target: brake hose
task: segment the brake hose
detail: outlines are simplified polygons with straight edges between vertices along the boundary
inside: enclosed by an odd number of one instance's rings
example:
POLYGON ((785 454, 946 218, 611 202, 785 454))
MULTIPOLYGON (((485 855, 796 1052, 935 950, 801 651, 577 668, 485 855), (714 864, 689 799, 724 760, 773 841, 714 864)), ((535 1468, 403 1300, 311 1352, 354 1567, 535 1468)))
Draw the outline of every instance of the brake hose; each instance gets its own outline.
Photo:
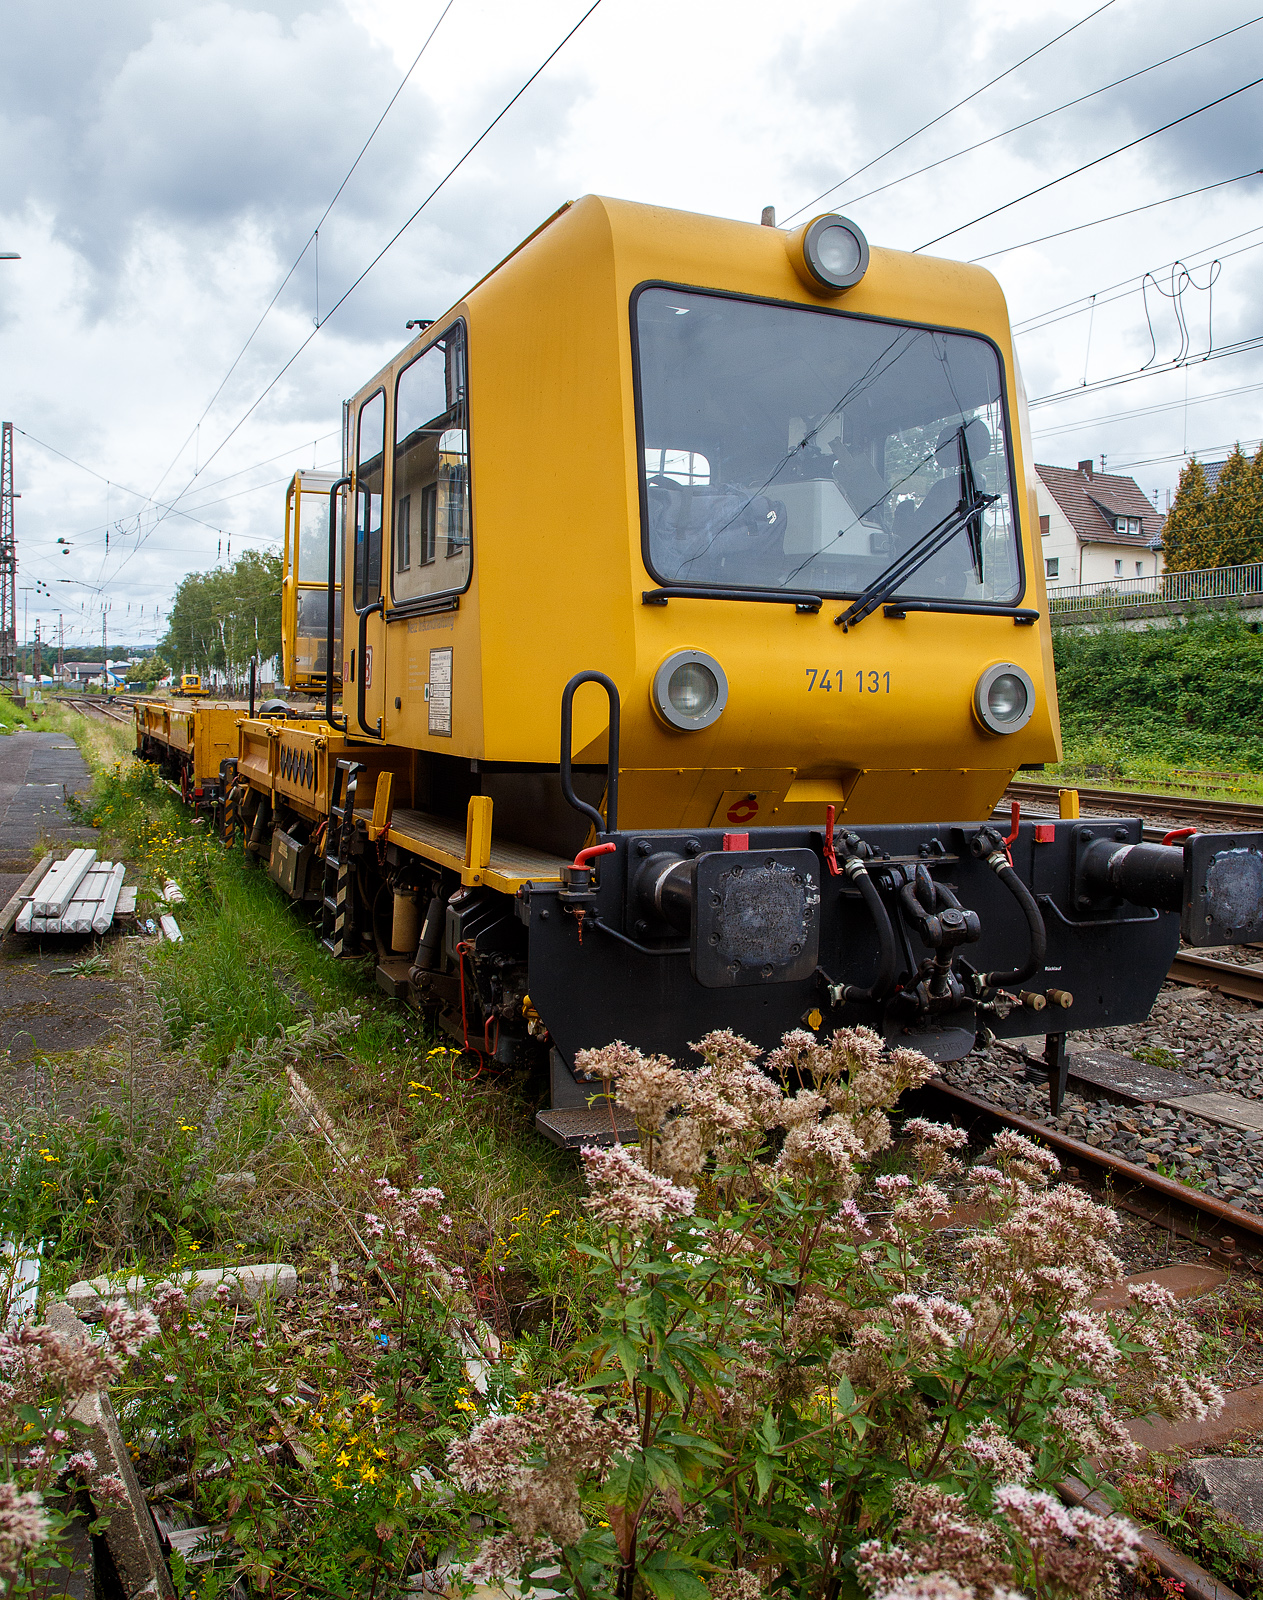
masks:
POLYGON ((986 843, 997 845, 987 857, 987 863, 1017 901, 1023 912, 1030 932, 1030 950, 1026 963, 1021 967, 1008 972, 979 973, 976 980, 981 987, 1002 987, 1025 982, 1042 967, 1047 953, 1047 934, 1042 914, 1037 903, 1012 866, 1006 851, 999 846, 998 836, 988 829, 986 843))
POLYGON ((872 984, 867 987, 844 984, 829 984, 831 996, 835 1004, 843 1002, 868 1002, 878 998, 891 986, 896 974, 897 950, 893 928, 885 905, 862 860, 857 856, 849 856, 842 864, 842 872, 858 890, 875 924, 879 942, 879 959, 877 973, 872 984))

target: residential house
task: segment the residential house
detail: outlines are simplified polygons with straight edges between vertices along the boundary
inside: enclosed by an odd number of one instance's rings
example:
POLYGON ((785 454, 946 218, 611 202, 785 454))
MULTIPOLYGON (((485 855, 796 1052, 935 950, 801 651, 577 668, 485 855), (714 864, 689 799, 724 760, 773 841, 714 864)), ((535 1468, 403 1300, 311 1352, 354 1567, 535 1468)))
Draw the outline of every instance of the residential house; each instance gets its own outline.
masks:
POLYGON ((1036 464, 1037 500, 1045 574, 1049 587, 1071 584, 1092 584, 1154 576, 1162 570, 1161 529, 1164 519, 1132 477, 1095 471, 1091 460, 1083 460, 1074 469, 1036 464))

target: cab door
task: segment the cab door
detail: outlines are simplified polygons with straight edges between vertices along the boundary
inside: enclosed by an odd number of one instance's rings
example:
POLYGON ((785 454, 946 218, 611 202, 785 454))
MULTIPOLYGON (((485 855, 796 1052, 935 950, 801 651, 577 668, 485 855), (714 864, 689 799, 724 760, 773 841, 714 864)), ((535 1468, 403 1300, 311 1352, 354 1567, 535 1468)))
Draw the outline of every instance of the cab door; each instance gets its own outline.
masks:
POLYGON ((297 684, 295 665, 296 592, 297 551, 298 479, 296 474, 288 487, 286 500, 283 554, 282 597, 282 674, 284 686, 292 690, 297 684))
POLYGON ((354 550, 351 628, 344 632, 344 699, 349 733, 353 736, 381 738, 386 679, 383 577, 383 553, 387 538, 385 526, 386 394, 382 388, 361 402, 355 424, 355 459, 352 488, 354 550))

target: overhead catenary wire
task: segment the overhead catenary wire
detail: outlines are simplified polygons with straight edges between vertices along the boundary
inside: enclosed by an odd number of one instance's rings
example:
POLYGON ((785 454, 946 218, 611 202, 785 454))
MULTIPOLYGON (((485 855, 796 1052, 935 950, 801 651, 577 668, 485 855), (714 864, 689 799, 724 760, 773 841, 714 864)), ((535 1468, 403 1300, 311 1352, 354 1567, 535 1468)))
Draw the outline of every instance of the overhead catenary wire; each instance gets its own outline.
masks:
POLYGON ((924 133, 1025 65, 1109 8, 1115 0, 1105 0, 1105 2, 1042 45, 989 80, 839 181, 789 214, 785 221, 791 221, 924 133))
POLYGON ((1116 469, 1133 468, 1162 464, 1182 460, 1230 453, 1236 444, 1244 450, 1254 450, 1263 442, 1263 438, 1237 439, 1233 445, 1225 444, 1203 447, 1193 450, 1184 450, 1166 455, 1119 462, 1115 464, 1116 469))
MULTIPOLYGON (((154 496, 208 415, 314 241, 317 249, 319 232, 416 68, 455 1, 447 0, 442 11, 338 186, 301 250, 270 300, 199 417, 152 491, 154 496)), ((318 318, 318 291, 317 287, 317 322, 318 318)))
MULTIPOLYGON (((171 510, 190 521, 200 521, 201 525, 218 534, 225 534, 226 530, 196 517, 194 512, 207 510, 242 493, 249 493, 268 485, 255 485, 249 489, 198 503, 189 510, 166 507, 143 493, 108 477, 56 447, 38 438, 15 424, 13 429, 31 442, 102 482, 145 503, 171 510)), ((210 489, 235 478, 259 469, 309 446, 338 436, 338 429, 312 440, 308 439, 259 462, 225 475, 199 488, 210 489)), ((68 535, 73 539, 83 539, 107 528, 112 530, 117 524, 114 519, 68 535)), ((269 484, 284 480, 272 479, 269 484)))
POLYGON ((1079 396, 1113 388, 1158 375, 1178 371, 1263 348, 1263 333, 1207 353, 1186 357, 1177 363, 1167 363, 1109 377, 1030 399, 1028 403, 1029 409, 1065 401, 1079 396))
POLYGON ((1259 23, 1263 16, 1257 16, 1240 24, 1058 105, 905 173, 859 195, 848 198, 846 204, 852 207, 915 178, 941 167, 1018 132, 1054 117, 1087 101, 1124 85, 1259 23))
MULTIPOLYGON (((601 0, 593 0, 577 21, 434 186, 412 213, 373 257, 332 306, 318 327, 313 329, 252 402, 206 459, 204 466, 209 464, 230 441, 333 316, 525 93, 601 4, 601 0)), ((115 577, 126 566, 149 536, 145 534, 119 565, 115 577)), ((173 500, 175 506, 194 484, 191 479, 173 500)), ((154 528, 163 520, 164 513, 155 520, 154 528)))
POLYGON ((1035 438, 1052 438, 1086 429, 1144 418, 1197 405, 1212 403, 1218 400, 1263 391, 1263 383, 1249 383, 1229 387, 1206 394, 1123 411, 1104 414, 1033 430, 1035 438))
POLYGON ((972 264, 978 264, 997 257, 1067 236, 1195 196, 1263 175, 1263 169, 1256 169, 1244 173, 1137 206, 1012 245, 1006 246, 969 259, 972 264))
POLYGON ((1020 195, 928 240, 914 249, 918 252, 927 249, 1062 183, 1158 136, 1257 87, 1263 81, 1263 77, 1259 77, 1199 107, 1064 173, 1020 195))
MULTIPOLYGON (((1183 257, 1167 261, 1155 268, 1151 268, 1099 289, 1014 321, 1011 325, 1015 334, 1035 331, 1071 316, 1082 314, 1092 301, 1099 306, 1138 291, 1144 280, 1178 265, 1180 259, 1192 265, 1204 265, 1195 258, 1221 252, 1224 246, 1263 230, 1263 224, 1257 224, 1224 239, 1184 252, 1183 257)), ((1226 260, 1257 247, 1263 239, 1234 251, 1224 251, 1218 259, 1226 260)))

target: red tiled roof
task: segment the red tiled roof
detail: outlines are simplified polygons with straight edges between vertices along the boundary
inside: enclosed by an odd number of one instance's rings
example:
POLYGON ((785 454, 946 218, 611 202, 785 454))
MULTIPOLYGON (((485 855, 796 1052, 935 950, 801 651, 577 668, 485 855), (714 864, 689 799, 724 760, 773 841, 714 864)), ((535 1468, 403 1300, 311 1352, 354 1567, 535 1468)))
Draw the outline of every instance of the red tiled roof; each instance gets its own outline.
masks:
POLYGON ((1067 468, 1037 464, 1035 470, 1082 541, 1111 543, 1147 549, 1159 535, 1163 519, 1132 477, 1095 472, 1089 475, 1079 468, 1067 468), (1138 534, 1118 533, 1111 519, 1116 516, 1140 517, 1142 531, 1138 534))

